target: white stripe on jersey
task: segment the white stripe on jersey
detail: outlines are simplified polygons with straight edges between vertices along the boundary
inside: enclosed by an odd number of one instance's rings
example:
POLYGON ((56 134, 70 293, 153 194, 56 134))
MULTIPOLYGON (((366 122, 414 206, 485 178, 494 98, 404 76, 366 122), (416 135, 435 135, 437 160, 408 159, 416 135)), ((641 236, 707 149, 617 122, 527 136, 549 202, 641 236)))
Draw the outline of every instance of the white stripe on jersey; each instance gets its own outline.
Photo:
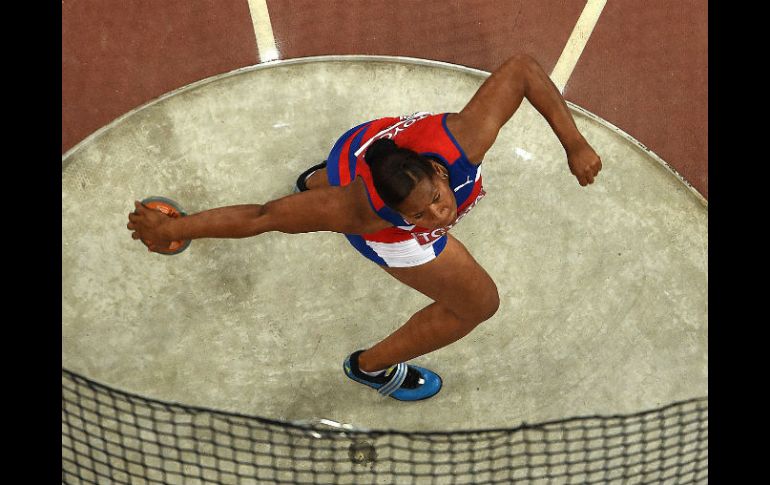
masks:
POLYGON ((411 126, 410 121, 415 121, 415 118, 421 117, 420 119, 431 115, 434 113, 426 112, 418 112, 406 117, 402 116, 400 121, 392 125, 381 131, 372 137, 353 154, 357 157, 366 150, 366 148, 384 134, 396 128, 397 132, 403 130, 398 130, 398 127, 409 124, 411 126))
POLYGON ((414 239, 405 241, 388 243, 369 241, 365 241, 368 246, 391 267, 408 267, 415 266, 426 263, 436 258, 436 254, 432 245, 422 246, 414 239))

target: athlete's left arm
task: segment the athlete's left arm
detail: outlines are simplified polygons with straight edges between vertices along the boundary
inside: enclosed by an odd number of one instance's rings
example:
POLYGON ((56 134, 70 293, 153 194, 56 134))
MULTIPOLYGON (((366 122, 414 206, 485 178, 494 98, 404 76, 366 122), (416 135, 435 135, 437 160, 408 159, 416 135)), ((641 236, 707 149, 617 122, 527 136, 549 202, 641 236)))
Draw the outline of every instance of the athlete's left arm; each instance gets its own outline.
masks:
POLYGON ((546 119, 566 151, 570 169, 582 187, 593 182, 602 166, 600 158, 578 130, 563 97, 535 59, 525 54, 518 54, 513 56, 491 74, 460 113, 448 115, 447 126, 472 163, 479 164, 496 139, 500 129, 514 114, 524 98, 546 119))

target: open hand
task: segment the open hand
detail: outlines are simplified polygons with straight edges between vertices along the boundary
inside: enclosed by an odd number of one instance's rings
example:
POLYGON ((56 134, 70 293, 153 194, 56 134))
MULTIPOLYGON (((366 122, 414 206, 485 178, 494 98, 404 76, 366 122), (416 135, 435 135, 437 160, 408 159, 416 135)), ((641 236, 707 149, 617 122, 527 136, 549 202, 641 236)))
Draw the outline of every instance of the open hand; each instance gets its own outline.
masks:
POLYGON ((147 244, 150 251, 156 251, 160 249, 168 249, 171 243, 171 237, 169 236, 168 225, 172 218, 160 211, 148 208, 138 201, 134 201, 136 210, 128 215, 129 222, 126 227, 130 230, 133 231, 131 235, 134 240, 141 239, 147 244))
POLYGON ((581 145, 577 148, 567 153, 569 167, 571 172, 577 179, 581 186, 585 186, 593 183, 595 178, 598 174, 602 167, 600 158, 590 145, 586 142, 581 145))

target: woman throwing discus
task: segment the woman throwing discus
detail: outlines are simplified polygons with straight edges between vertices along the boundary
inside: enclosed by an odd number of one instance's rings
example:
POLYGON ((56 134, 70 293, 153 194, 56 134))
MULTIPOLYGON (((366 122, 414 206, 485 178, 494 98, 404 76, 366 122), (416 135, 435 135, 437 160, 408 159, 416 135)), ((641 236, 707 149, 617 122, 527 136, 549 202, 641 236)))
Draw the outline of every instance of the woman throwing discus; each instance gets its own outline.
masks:
POLYGON ((132 238, 154 241, 149 250, 158 250, 172 241, 206 238, 245 238, 272 231, 294 234, 319 231, 342 232, 355 250, 401 282, 428 296, 434 302, 417 312, 392 334, 369 349, 356 350, 344 360, 343 370, 349 378, 397 400, 412 401, 430 398, 440 391, 443 382, 436 373, 406 362, 456 342, 495 314, 500 303, 496 285, 461 242, 448 233, 485 196, 481 173, 482 162, 502 126, 512 117, 524 98, 545 118, 564 147, 569 168, 581 186, 592 184, 601 169, 601 159, 580 133, 560 93, 533 57, 515 54, 493 72, 459 113, 425 113, 368 121, 349 130, 335 144, 326 161, 305 171, 297 180, 296 193, 261 204, 240 205, 217 208, 174 219, 135 202, 136 210, 128 215, 132 238))

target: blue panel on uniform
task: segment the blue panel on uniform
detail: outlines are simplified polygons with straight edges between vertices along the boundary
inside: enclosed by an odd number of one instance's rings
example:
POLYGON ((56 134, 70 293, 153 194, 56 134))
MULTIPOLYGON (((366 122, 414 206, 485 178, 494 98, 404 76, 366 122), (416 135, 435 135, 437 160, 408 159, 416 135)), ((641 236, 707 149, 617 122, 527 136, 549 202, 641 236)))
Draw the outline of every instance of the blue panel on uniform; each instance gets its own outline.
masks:
POLYGON ((368 127, 365 129, 361 130, 361 132, 352 140, 348 154, 348 164, 350 176, 350 180, 355 180, 356 174, 356 158, 355 154, 360 147, 361 141, 365 135, 368 131, 368 127))
POLYGON ((345 236, 352 245, 362 254, 367 258, 376 263, 383 266, 387 266, 386 262, 370 247, 366 243, 362 236, 356 235, 345 234, 345 236))
MULTIPOLYGON (((371 122, 365 122, 349 130, 338 139, 331 151, 327 160, 327 178, 331 186, 340 186, 340 181, 339 171, 340 167, 340 155, 343 148, 348 139, 356 130, 371 122)), ((351 181, 355 179, 351 177, 351 181)))
POLYGON ((433 243, 433 249, 435 253, 436 257, 438 257, 440 253, 444 250, 448 241, 448 237, 446 234, 440 238, 433 243))
POLYGON ((330 153, 327 162, 327 180, 331 186, 340 186, 339 167, 339 153, 341 148, 336 144, 330 153))

